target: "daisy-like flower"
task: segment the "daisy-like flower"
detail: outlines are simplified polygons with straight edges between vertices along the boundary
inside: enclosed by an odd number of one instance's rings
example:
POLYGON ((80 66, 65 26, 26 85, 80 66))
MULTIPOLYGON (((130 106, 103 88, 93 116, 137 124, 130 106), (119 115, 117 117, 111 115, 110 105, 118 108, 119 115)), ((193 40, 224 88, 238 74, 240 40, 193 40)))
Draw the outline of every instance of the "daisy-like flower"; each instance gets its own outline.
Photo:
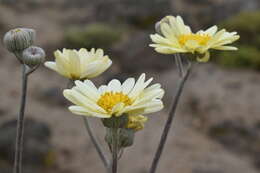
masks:
POLYGON ((108 85, 102 85, 97 89, 93 83, 89 80, 85 80, 84 82, 79 81, 75 81, 75 86, 71 89, 66 89, 63 93, 65 97, 75 105, 69 107, 69 110, 75 114, 95 117, 102 118, 110 118, 114 116, 118 117, 124 114, 130 117, 130 120, 136 117, 132 117, 130 116, 140 115, 146 114, 159 111, 163 108, 163 104, 161 100, 164 94, 164 90, 162 89, 160 84, 154 84, 148 87, 147 86, 151 83, 152 79, 145 81, 145 74, 142 74, 136 82, 134 78, 129 78, 121 84, 119 80, 114 79, 109 82, 108 85))
POLYGON ((58 50, 54 52, 55 58, 55 62, 45 62, 45 66, 57 72, 61 75, 73 80, 80 80, 87 79, 95 77, 99 75, 109 68, 111 66, 112 62, 107 55, 104 55, 104 53, 102 49, 98 49, 96 50, 93 48, 89 51, 83 48, 78 51, 76 50, 67 49, 63 49, 62 52, 58 50))
POLYGON ((237 32, 228 32, 224 29, 218 31, 217 26, 213 26, 206 30, 201 30, 195 33, 192 32, 189 26, 185 25, 182 18, 179 16, 176 17, 172 16, 167 16, 160 21, 160 22, 156 24, 156 28, 158 33, 151 35, 151 38, 154 43, 149 45, 155 48, 155 52, 156 51, 163 54, 186 53, 198 54, 202 54, 202 56, 197 56, 197 60, 201 62, 207 62, 210 56, 209 49, 226 50, 237 50, 237 48, 232 46, 225 46, 239 39, 239 35, 237 35, 237 32))

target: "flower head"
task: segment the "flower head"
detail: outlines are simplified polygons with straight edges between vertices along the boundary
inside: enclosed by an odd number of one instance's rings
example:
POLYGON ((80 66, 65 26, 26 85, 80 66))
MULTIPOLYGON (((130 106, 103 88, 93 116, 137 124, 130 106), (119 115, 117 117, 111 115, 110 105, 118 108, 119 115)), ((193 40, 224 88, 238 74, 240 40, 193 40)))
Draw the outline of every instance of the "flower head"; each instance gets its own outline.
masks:
POLYGON ((55 58, 55 62, 46 62, 45 65, 47 67, 70 79, 76 80, 80 80, 87 79, 95 77, 99 75, 109 68, 111 66, 112 62, 107 55, 104 55, 104 53, 102 49, 98 49, 96 50, 93 48, 89 51, 83 48, 78 51, 77 50, 65 49, 64 48, 62 52, 58 50, 54 52, 55 58))
POLYGON ((217 26, 213 26, 206 30, 201 30, 195 33, 192 32, 189 26, 185 25, 182 18, 179 16, 176 17, 172 16, 167 16, 156 24, 156 29, 158 33, 153 35, 152 33, 151 38, 154 43, 149 45, 155 48, 156 51, 163 54, 186 53, 198 54, 202 54, 204 56, 198 56, 197 60, 205 62, 209 60, 209 49, 226 50, 237 50, 237 48, 232 46, 225 46, 239 39, 239 35, 235 32, 228 32, 224 29, 218 31, 217 26))
MULTIPOLYGON (((97 89, 93 83, 89 80, 85 80, 84 82, 79 81, 75 81, 75 86, 71 89, 66 89, 63 93, 65 97, 75 105, 69 107, 69 110, 76 114, 81 115, 97 117, 102 118, 110 118, 114 116, 118 117, 126 114, 130 116, 146 114, 159 111, 163 108, 163 104, 161 100, 164 94, 164 90, 162 89, 160 84, 154 84, 148 87, 147 86, 151 83, 152 79, 145 81, 145 74, 142 74, 136 82, 134 78, 129 78, 121 84, 119 80, 114 79, 107 84, 109 85, 102 85, 97 89)), ((131 116, 130 119, 131 122, 131 116)))
POLYGON ((32 45, 35 39, 36 34, 35 31, 36 30, 25 28, 18 28, 10 30, 6 33, 3 39, 3 42, 5 46, 9 51, 14 53, 22 51, 32 45))
POLYGON ((42 48, 34 46, 30 46, 30 47, 24 50, 22 54, 22 60, 24 63, 25 64, 29 66, 30 67, 34 67, 38 65, 39 65, 44 62, 45 58, 46 55, 44 50, 42 48))

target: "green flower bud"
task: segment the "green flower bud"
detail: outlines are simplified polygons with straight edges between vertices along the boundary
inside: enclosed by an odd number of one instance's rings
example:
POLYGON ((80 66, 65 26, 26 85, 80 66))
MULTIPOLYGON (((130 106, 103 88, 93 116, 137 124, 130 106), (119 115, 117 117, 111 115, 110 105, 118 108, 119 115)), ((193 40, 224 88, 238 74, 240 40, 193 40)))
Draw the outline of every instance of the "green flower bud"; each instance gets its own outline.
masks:
POLYGON ((17 28, 9 31, 4 35, 3 42, 5 46, 10 52, 15 53, 20 52, 29 47, 32 45, 35 39, 35 34, 36 36, 35 30, 26 28, 17 28))
POLYGON ((33 46, 32 46, 28 48, 23 51, 22 55, 22 59, 23 63, 29 66, 30 67, 34 67, 44 62, 46 54, 45 53, 43 49, 39 47, 33 46))
POLYGON ((128 117, 127 115, 123 115, 118 117, 113 116, 110 118, 105 118, 102 120, 105 127, 112 128, 122 128, 126 126, 128 122, 128 117))
POLYGON ((120 148, 124 148, 132 146, 134 142, 135 132, 135 130, 131 129, 120 129, 119 134, 119 146, 120 148))
MULTIPOLYGON (((134 142, 135 132, 135 130, 131 129, 127 129, 121 128, 119 129, 118 130, 118 145, 119 149, 120 149, 132 146, 134 142)), ((107 128, 106 131, 105 141, 106 141, 110 149, 112 148, 113 133, 111 128, 107 128)))

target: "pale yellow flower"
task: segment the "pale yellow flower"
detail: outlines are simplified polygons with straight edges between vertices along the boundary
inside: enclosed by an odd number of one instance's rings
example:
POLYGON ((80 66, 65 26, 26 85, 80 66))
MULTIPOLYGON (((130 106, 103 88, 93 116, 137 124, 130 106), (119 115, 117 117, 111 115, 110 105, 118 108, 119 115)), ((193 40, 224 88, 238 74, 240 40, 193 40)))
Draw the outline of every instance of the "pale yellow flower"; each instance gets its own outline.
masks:
POLYGON ((83 48, 78 51, 77 50, 65 49, 64 48, 62 52, 58 50, 54 52, 55 58, 55 62, 45 62, 45 66, 57 72, 61 75, 73 80, 78 80, 87 79, 95 77, 99 75, 109 68, 111 66, 112 62, 107 55, 104 55, 104 53, 102 49, 98 49, 96 50, 93 48, 89 51, 83 48))
POLYGON ((126 128, 133 129, 136 131, 141 130, 144 128, 144 124, 148 119, 147 117, 140 115, 131 115, 133 116, 128 116, 128 122, 126 126, 126 128))
POLYGON ((182 18, 179 16, 176 17, 172 16, 167 16, 160 21, 157 25, 157 30, 158 28, 160 33, 150 35, 154 44, 150 44, 151 47, 154 47, 157 52, 164 54, 184 53, 201 54, 202 56, 198 56, 198 61, 202 61, 204 62, 208 61, 210 56, 209 49, 226 50, 237 50, 237 48, 232 46, 225 46, 239 39, 239 35, 237 35, 237 32, 228 32, 224 29, 218 31, 217 26, 213 26, 206 30, 201 30, 195 33, 192 32, 189 26, 185 25, 182 18))
POLYGON ((152 79, 145 81, 145 74, 142 74, 136 82, 134 78, 129 78, 121 84, 119 80, 114 79, 109 82, 108 85, 102 85, 97 89, 93 83, 89 80, 85 80, 84 82, 79 81, 75 81, 75 86, 71 89, 66 89, 63 93, 65 97, 75 105, 69 107, 69 110, 75 114, 89 116, 103 118, 109 118, 113 116, 120 116, 124 114, 131 116, 136 115, 141 115, 159 111, 163 108, 163 104, 161 100, 164 94, 164 90, 162 89, 160 84, 154 84, 148 87, 147 86, 151 83, 152 79))

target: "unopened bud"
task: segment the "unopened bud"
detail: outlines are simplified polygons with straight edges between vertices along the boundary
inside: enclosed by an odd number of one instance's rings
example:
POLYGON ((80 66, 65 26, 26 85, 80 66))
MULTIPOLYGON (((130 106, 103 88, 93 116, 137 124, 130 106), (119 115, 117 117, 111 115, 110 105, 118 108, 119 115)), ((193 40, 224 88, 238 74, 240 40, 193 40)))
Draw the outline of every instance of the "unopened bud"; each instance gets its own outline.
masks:
POLYGON ((119 134, 119 146, 122 148, 124 148, 132 146, 134 142, 135 132, 135 130, 131 129, 120 129, 119 134))
MULTIPOLYGON (((127 129, 121 128, 119 129, 118 130, 118 147, 119 149, 129 147, 133 145, 134 141, 135 134, 135 130, 131 129, 127 129)), ((107 128, 106 131, 106 133, 105 140, 110 148, 111 150, 113 143, 113 135, 114 135, 111 128, 107 128)))
POLYGON ((38 65, 44 62, 46 54, 45 53, 43 49, 39 47, 33 46, 32 46, 28 48, 23 51, 22 55, 22 59, 23 63, 29 66, 29 67, 33 67, 38 65))
POLYGON ((11 30, 6 33, 3 39, 3 42, 5 46, 10 52, 15 53, 20 52, 29 47, 33 44, 35 38, 36 32, 35 34, 35 30, 26 28, 17 28, 11 30))

